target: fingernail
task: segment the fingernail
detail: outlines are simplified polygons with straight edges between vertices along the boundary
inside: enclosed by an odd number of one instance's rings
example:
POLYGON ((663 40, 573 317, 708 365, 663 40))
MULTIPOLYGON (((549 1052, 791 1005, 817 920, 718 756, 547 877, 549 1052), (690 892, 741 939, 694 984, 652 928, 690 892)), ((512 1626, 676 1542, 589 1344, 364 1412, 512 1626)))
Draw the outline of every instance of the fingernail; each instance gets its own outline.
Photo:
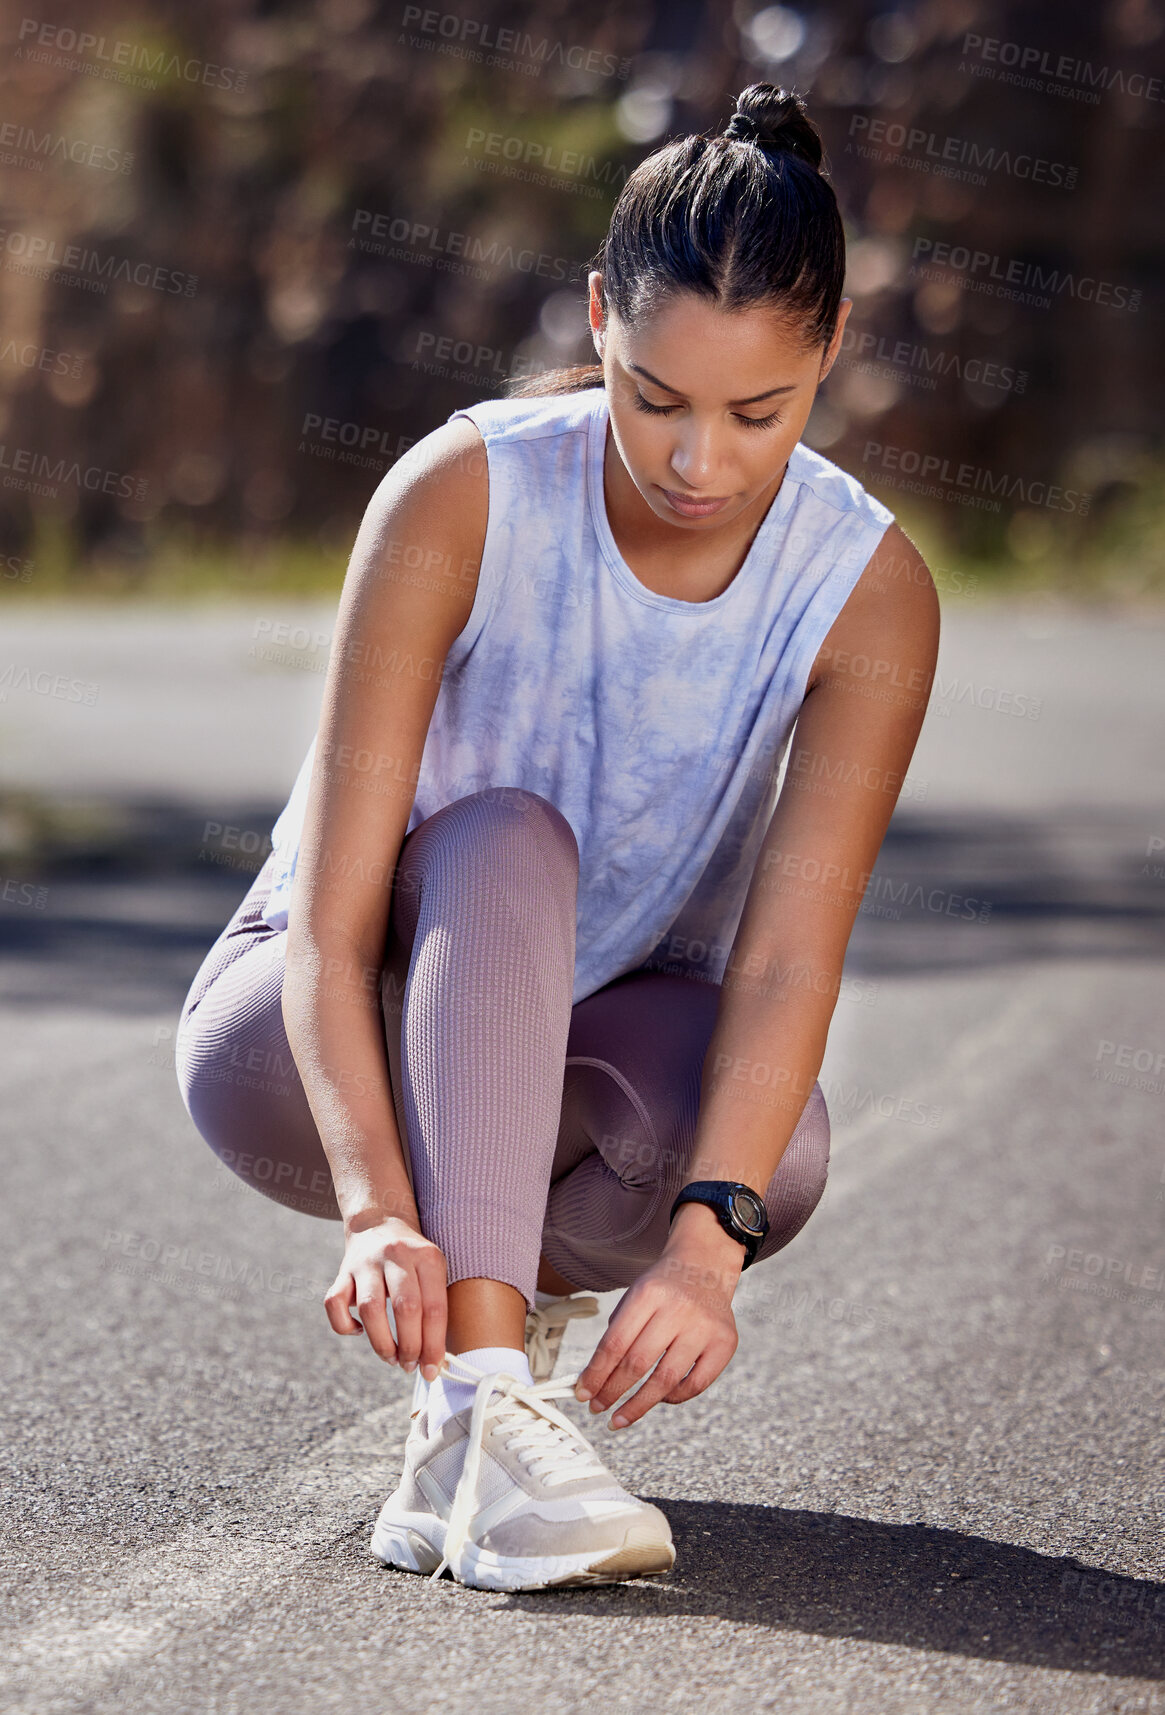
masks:
POLYGON ((610 1420, 612 1429, 618 1429, 626 1426, 628 1419, 622 1415, 618 1415, 610 1420))
POLYGON ((576 1387, 575 1394, 577 1400, 584 1403, 592 1398, 591 1391, 584 1387, 580 1386, 576 1387))
POLYGON ((432 1383, 436 1379, 438 1372, 436 1366, 431 1364, 423 1367, 422 1374, 424 1378, 427 1382, 432 1383))
POLYGON ((601 1403, 596 1399, 592 1399, 590 1403, 590 1411, 593 1413, 600 1413, 603 1409, 601 1403))
POLYGON ((416 1361, 410 1361, 403 1364, 403 1367, 406 1372, 411 1374, 416 1368, 416 1361))

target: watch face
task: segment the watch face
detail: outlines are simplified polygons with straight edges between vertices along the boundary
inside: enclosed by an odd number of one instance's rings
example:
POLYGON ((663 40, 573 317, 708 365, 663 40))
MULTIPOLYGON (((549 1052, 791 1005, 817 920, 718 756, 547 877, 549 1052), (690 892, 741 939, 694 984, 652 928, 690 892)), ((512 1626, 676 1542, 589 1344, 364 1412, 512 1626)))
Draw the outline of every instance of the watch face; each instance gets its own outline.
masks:
POLYGON ((759 1233, 763 1230, 764 1214, 764 1204, 749 1190, 737 1190, 732 1197, 732 1208, 734 1216, 741 1226, 750 1232, 759 1233))

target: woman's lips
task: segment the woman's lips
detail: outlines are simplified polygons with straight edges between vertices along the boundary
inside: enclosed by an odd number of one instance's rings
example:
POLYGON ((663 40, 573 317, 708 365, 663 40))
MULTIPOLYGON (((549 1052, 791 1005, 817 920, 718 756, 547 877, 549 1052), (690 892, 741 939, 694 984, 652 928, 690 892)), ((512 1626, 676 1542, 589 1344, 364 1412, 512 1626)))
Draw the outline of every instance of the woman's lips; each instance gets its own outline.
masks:
POLYGON ((661 487, 661 491, 675 510, 684 516, 694 518, 708 516, 718 511, 728 504, 730 497, 716 497, 700 500, 689 499, 675 492, 661 487))

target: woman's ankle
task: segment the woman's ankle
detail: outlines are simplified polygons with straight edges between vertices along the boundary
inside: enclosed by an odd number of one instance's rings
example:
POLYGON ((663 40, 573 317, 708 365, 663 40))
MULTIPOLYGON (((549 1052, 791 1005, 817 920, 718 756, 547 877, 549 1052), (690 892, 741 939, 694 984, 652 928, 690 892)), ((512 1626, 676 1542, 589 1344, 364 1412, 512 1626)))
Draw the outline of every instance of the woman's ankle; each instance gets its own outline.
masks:
POLYGON ((521 1350, 524 1344, 527 1308, 524 1294, 506 1283, 482 1278, 470 1278, 454 1282, 448 1289, 448 1323, 446 1341, 447 1350, 454 1354, 479 1348, 498 1347, 521 1350))

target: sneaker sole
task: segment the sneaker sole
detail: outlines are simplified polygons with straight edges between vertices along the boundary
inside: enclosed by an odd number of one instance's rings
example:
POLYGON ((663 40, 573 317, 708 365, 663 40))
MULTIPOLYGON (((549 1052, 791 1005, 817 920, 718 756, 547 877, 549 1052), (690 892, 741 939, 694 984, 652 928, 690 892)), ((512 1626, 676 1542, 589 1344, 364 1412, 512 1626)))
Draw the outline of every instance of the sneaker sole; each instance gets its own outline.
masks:
POLYGON ((455 1574, 463 1584, 485 1589, 515 1591, 606 1584, 671 1570, 675 1559, 674 1544, 662 1541, 654 1531, 632 1526, 619 1549, 603 1551, 597 1558, 593 1551, 553 1557, 504 1557, 469 1543, 455 1574))
POLYGON ((406 1571, 429 1574, 435 1571, 443 1556, 446 1525, 434 1514, 410 1514, 403 1511, 392 1510, 386 1505, 376 1523, 369 1546, 370 1553, 387 1565, 406 1571))
MULTIPOLYGON (((607 1584, 670 1571, 675 1561, 674 1545, 643 1529, 631 1527, 619 1549, 596 1558, 593 1553, 546 1557, 504 1557, 469 1543, 455 1577, 469 1587, 509 1591, 607 1584)), ((432 1575, 443 1557, 445 1525, 436 1515, 395 1512, 386 1518, 383 1511, 371 1537, 370 1552, 385 1564, 404 1571, 432 1575)))

